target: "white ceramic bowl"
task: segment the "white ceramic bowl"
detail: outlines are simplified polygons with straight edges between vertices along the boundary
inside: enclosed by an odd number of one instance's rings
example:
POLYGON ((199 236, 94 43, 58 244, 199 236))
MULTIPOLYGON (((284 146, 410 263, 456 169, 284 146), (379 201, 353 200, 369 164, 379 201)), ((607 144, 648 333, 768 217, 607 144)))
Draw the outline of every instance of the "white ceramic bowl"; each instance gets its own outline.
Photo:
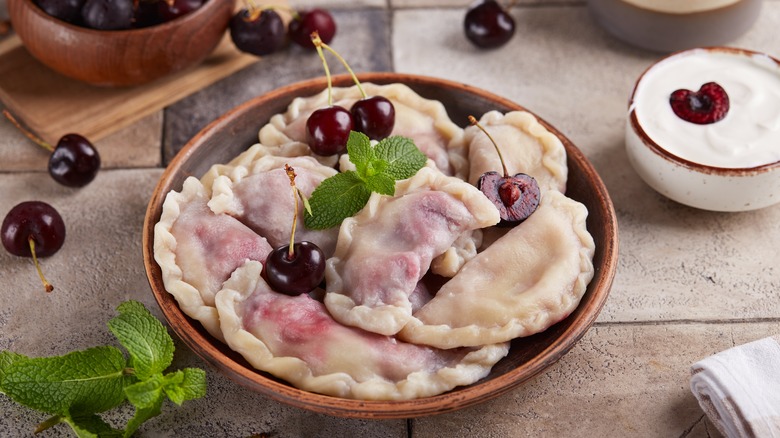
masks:
POLYGON ((669 52, 703 46, 723 45, 735 39, 750 29, 758 18, 764 0, 588 0, 588 7, 593 19, 612 35, 630 44, 646 49, 662 52, 669 52))
POLYGON ((737 48, 711 47, 679 52, 661 59, 645 71, 638 79, 630 100, 626 134, 626 147, 629 160, 642 179, 655 190, 673 200, 697 208, 715 211, 742 211, 758 209, 780 202, 780 61, 761 53, 737 48), (696 125, 676 117, 668 102, 670 93, 677 89, 698 90, 702 83, 717 81, 728 93, 731 104, 729 112, 723 120, 709 125, 696 125), (761 144, 762 154, 752 153, 759 148, 761 144), (730 68, 732 63, 739 64, 737 69, 730 68), (692 64, 703 64, 700 69, 692 64))

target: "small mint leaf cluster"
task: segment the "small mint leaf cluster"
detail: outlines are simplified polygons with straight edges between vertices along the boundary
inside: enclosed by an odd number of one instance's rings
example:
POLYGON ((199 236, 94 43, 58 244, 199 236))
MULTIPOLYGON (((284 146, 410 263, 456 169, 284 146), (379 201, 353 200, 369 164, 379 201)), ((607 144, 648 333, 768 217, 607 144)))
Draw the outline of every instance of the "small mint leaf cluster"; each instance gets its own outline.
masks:
POLYGON ((391 196, 395 194, 395 181, 412 177, 425 165, 427 158, 415 145, 411 139, 399 136, 385 138, 374 146, 366 135, 358 132, 351 131, 347 143, 347 152, 356 169, 339 173, 324 180, 312 193, 309 199, 311 213, 305 217, 304 222, 309 229, 325 229, 339 225, 346 218, 354 215, 365 206, 372 192, 391 196))
POLYGON ((21 405, 50 414, 52 417, 40 424, 35 432, 39 432, 62 422, 67 423, 78 437, 129 437, 147 420, 159 414, 166 397, 178 405, 188 400, 204 397, 206 390, 205 372, 194 367, 163 374, 173 361, 174 344, 165 327, 138 301, 126 301, 118 306, 119 315, 108 321, 108 327, 128 353, 128 358, 117 348, 110 346, 97 347, 53 357, 33 358, 7 351, 0 352, 0 391, 21 405), (135 408, 135 413, 124 429, 116 430, 96 414, 120 406, 127 399, 135 408))

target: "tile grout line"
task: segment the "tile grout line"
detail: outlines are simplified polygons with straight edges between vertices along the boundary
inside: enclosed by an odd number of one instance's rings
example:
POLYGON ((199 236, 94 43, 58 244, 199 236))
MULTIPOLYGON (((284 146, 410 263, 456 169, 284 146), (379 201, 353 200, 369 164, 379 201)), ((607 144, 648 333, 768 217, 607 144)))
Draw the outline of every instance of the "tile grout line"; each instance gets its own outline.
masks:
POLYGON ((658 321, 618 321, 596 322, 592 325, 595 327, 644 326, 679 325, 691 325, 700 324, 705 325, 728 324, 749 324, 772 323, 780 323, 780 317, 762 317, 757 318, 723 319, 677 319, 658 321))

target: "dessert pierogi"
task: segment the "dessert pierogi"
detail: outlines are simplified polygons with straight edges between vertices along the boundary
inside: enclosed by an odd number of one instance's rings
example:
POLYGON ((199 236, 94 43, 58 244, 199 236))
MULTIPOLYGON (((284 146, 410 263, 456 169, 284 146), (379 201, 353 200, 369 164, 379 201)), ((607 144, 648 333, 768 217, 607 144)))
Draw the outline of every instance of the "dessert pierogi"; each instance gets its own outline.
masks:
MULTIPOLYGON (((166 290, 173 295, 184 313, 202 323, 209 333, 243 356, 252 366, 280 378, 301 389, 334 396, 370 400, 402 400, 435 395, 478 381, 509 351, 509 340, 537 333, 565 318, 576 308, 593 275, 594 242, 586 228, 587 209, 564 195, 567 181, 566 151, 560 140, 528 112, 488 112, 479 120, 501 147, 510 174, 525 173, 538 180, 542 198, 535 213, 514 228, 495 228, 500 219, 497 207, 474 184, 484 172, 503 170, 494 146, 477 127, 461 128, 450 120, 442 103, 423 98, 403 84, 382 85, 362 84, 367 94, 385 96, 396 107, 393 134, 409 137, 428 158, 427 164, 408 179, 396 181, 394 195, 371 194, 365 207, 339 225, 325 230, 307 229, 302 205, 295 214, 295 200, 285 165, 296 169, 295 188, 307 198, 327 178, 356 168, 344 156, 316 157, 306 143, 305 124, 310 113, 327 105, 327 92, 294 100, 284 113, 275 115, 259 132, 259 142, 226 164, 215 164, 201 179, 187 178, 181 191, 168 193, 155 234, 155 258, 161 269, 166 290), (313 241, 325 253, 325 283, 308 294, 288 296, 269 287, 263 268, 270 251, 289 242, 293 217, 299 218, 295 241, 313 241)), ((333 88, 334 104, 348 108, 362 96, 357 87, 333 88)))
POLYGON ((494 225, 500 221, 498 211, 488 199, 472 185, 454 177, 448 177, 435 168, 423 167, 414 177, 396 184, 395 196, 390 197, 374 193, 364 208, 353 217, 345 219, 340 228, 336 252, 326 265, 327 294, 324 302, 335 319, 344 324, 355 326, 380 334, 389 335, 397 333, 411 317, 411 303, 409 297, 428 269, 433 258, 445 252, 465 232, 494 225))
POLYGON ((401 342, 395 339, 339 324, 330 315, 322 303, 305 294, 293 297, 274 292, 261 277, 262 264, 250 260, 241 268, 237 269, 218 294, 216 303, 225 339, 230 347, 241 354, 256 368, 267 371, 303 389, 333 396, 373 400, 393 400, 410 399, 439 394, 458 386, 471 384, 487 375, 494 364, 508 353, 508 343, 484 346, 477 349, 459 349, 443 350, 401 342))

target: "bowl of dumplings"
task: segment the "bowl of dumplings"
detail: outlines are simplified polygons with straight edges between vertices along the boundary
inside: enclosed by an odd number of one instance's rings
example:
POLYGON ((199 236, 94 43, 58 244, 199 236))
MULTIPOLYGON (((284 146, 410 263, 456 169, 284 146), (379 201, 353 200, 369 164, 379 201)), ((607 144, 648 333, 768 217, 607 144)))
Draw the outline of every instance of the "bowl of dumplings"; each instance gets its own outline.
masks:
MULTIPOLYGON (((571 349, 595 321, 609 294, 617 264, 617 223, 611 199, 598 174, 576 146, 552 126, 510 100, 464 84, 424 76, 390 73, 367 73, 358 76, 367 95, 384 97, 394 104, 395 122, 391 135, 410 138, 428 162, 411 177, 396 181, 394 195, 371 194, 364 208, 334 227, 314 231, 299 223, 295 238, 316 243, 326 257, 324 281, 314 291, 292 296, 278 292, 266 282, 263 266, 273 248, 289 243, 291 218, 305 210, 292 194, 286 165, 296 169, 296 189, 305 198, 323 181, 349 168, 343 157, 314 155, 306 142, 306 121, 311 113, 329 104, 325 77, 293 84, 253 99, 221 116, 192 139, 166 168, 148 205, 143 232, 144 261, 151 288, 170 327, 196 354, 237 383, 280 402, 311 411, 342 417, 385 419, 433 415, 472 406, 511 391, 541 373, 571 349), (512 227, 500 227, 498 209, 475 184, 483 173, 503 170, 491 138, 500 146, 508 172, 531 175, 539 187, 538 207, 526 220, 512 227), (490 135, 468 122, 471 114, 490 135)), ((348 75, 333 77, 332 103, 348 109, 363 96, 348 75)))

